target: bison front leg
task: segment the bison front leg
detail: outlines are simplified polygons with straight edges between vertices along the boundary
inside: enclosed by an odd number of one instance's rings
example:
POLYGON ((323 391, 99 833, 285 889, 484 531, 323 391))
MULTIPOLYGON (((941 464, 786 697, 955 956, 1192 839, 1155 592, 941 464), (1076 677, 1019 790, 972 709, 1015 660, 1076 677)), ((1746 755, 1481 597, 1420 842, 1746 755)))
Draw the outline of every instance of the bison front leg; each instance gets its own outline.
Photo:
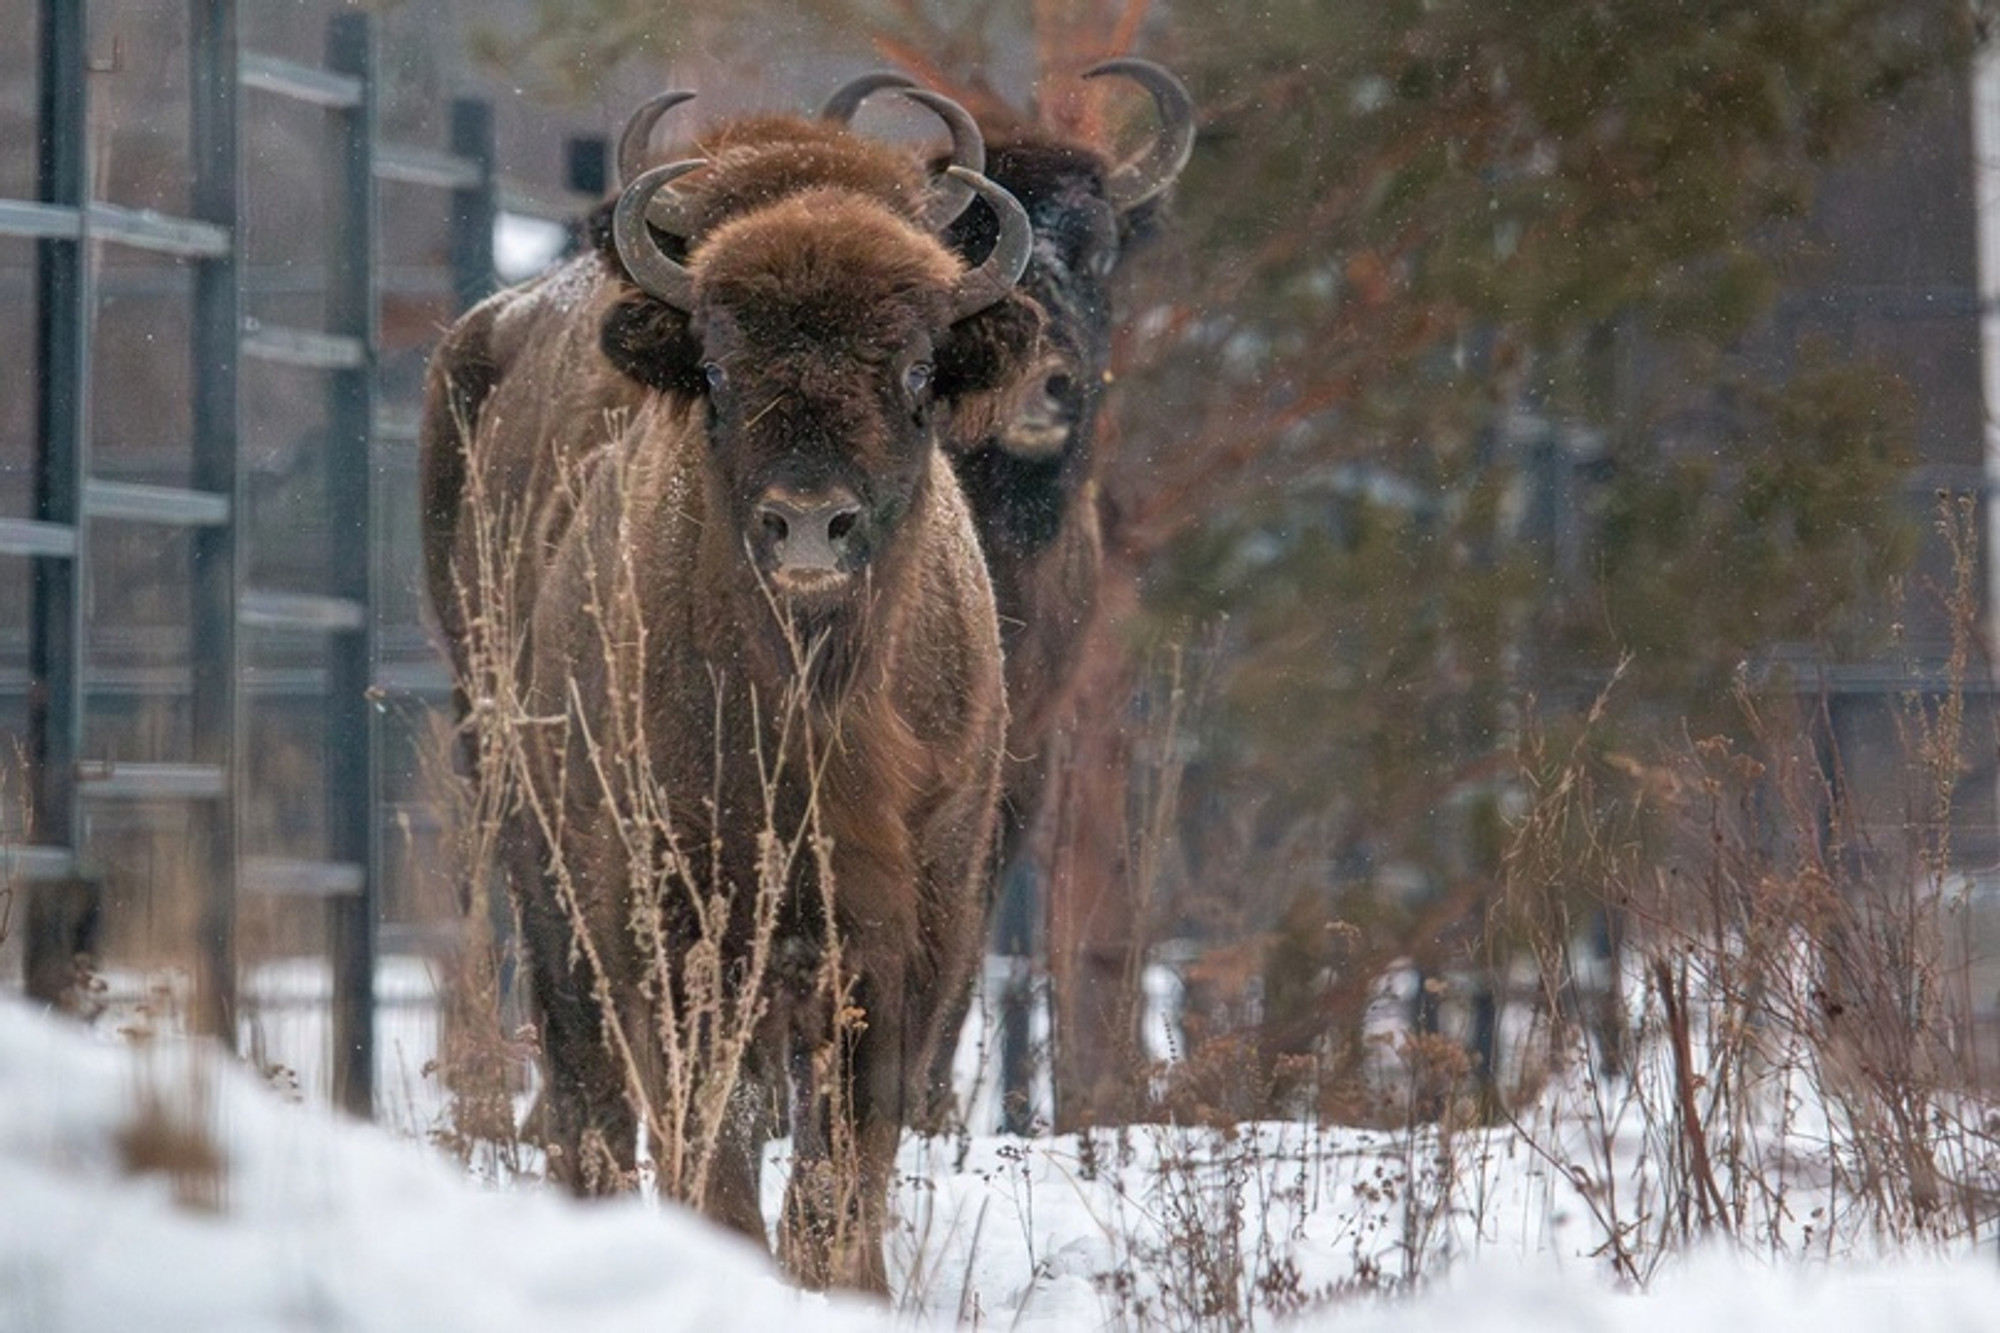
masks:
POLYGON ((997 769, 988 784, 958 793, 927 825, 923 842, 924 863, 920 979, 909 995, 908 1020, 913 1079, 911 1121, 922 1134, 943 1134, 963 1123, 953 1079, 958 1040, 970 1011, 992 910, 997 769))
POLYGON ((608 1027, 617 1017, 601 1002, 589 962, 575 957, 571 924, 549 892, 521 894, 522 928, 540 1021, 541 1064, 545 1081, 539 1104, 540 1133, 549 1154, 548 1174, 580 1197, 603 1196, 629 1190, 636 1182, 637 1118, 630 1095, 628 1063, 617 1052, 608 1027))
POLYGON ((903 974, 901 965, 885 963, 865 969, 859 985, 827 1020, 819 1047, 801 1056, 799 1109, 794 1116, 794 1160, 780 1231, 780 1258, 800 1283, 808 1287, 842 1286, 887 1295, 883 1242, 906 1086, 903 974))
POLYGON ((701 1201, 701 1211, 712 1220, 742 1234, 764 1247, 770 1243, 761 1210, 760 1177, 763 1149, 780 1117, 781 1102, 776 1091, 783 1086, 782 1061, 775 1066, 759 1048, 748 1053, 730 1097, 725 1122, 720 1128, 701 1201))

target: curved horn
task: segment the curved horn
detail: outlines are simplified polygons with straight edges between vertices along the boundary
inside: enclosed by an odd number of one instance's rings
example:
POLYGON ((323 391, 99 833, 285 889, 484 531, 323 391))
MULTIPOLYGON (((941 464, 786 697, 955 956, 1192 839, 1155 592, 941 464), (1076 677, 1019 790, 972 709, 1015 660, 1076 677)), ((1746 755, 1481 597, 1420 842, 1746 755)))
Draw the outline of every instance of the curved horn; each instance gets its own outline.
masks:
POLYGON ((999 219, 999 235, 990 253, 978 267, 961 275, 952 294, 952 319, 954 323, 999 302, 1013 289, 1025 268, 1032 250, 1033 232, 1027 213, 1009 191, 980 174, 955 165, 947 167, 945 174, 968 193, 982 197, 999 219))
POLYGON ((620 190, 628 187, 645 167, 645 159, 653 129, 666 113, 695 97, 694 92, 677 90, 661 93, 641 104, 629 118, 618 140, 616 158, 620 190))
POLYGON ((898 71, 882 70, 860 75, 844 83, 826 100, 819 113, 822 120, 843 125, 849 124, 863 102, 876 92, 891 88, 908 89, 917 87, 915 79, 898 71))
MULTIPOLYGON (((693 101, 694 93, 670 92, 647 98, 625 123, 625 130, 618 137, 618 189, 627 189, 646 167, 646 151, 653 136, 653 127, 660 123, 660 118, 684 102, 693 101)), ((669 189, 653 199, 653 205, 646 215, 646 220, 671 236, 686 236, 689 228, 684 218, 687 206, 669 189)))
POLYGON ((1114 168, 1105 187, 1111 203, 1121 214, 1153 199, 1170 186, 1189 162, 1195 138, 1194 104, 1189 90, 1174 74, 1153 62, 1131 57, 1105 60, 1082 72, 1085 79, 1117 74, 1132 79, 1151 94, 1162 125, 1150 148, 1114 168))
POLYGON ((970 203, 976 189, 965 182, 961 172, 979 176, 984 172, 986 161, 983 136, 972 116, 957 102, 941 94, 921 88, 903 89, 903 96, 935 112, 948 126, 952 143, 951 164, 933 185, 922 220, 935 231, 941 231, 960 215, 970 203))
MULTIPOLYGON (((985 144, 976 121, 959 103, 941 94, 919 87, 914 79, 898 71, 885 70, 859 75, 839 87, 821 107, 821 120, 848 126, 866 98, 880 91, 894 89, 938 115, 946 124, 952 141, 951 164, 977 174, 985 171, 985 144)), ((922 223, 940 232, 967 208, 975 192, 946 173, 935 180, 923 209, 922 223)))
POLYGON ((647 170, 626 186, 615 207, 612 222, 613 238, 620 258, 632 280, 648 294, 679 311, 691 311, 693 303, 693 279, 687 268, 669 257, 653 238, 648 227, 649 209, 657 193, 678 178, 707 164, 705 159, 688 159, 647 170))

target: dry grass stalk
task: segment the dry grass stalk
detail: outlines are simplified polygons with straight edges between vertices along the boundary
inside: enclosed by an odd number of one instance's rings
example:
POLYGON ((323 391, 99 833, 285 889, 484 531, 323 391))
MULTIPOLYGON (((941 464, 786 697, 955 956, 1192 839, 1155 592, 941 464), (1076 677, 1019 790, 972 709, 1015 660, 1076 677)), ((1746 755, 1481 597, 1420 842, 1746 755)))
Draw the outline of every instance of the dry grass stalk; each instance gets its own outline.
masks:
MULTIPOLYGON (((195 1212, 221 1213, 227 1205, 228 1159, 218 1137, 217 1070, 211 1050, 177 1041, 169 1048, 176 1058, 169 1061, 159 1043, 159 1030, 178 1030, 182 1018, 168 1010, 156 1013, 143 1010, 124 1034, 140 1048, 130 1100, 131 1114, 113 1137, 121 1169, 130 1176, 164 1176, 176 1203, 195 1212)), ((163 995, 154 1003, 171 1004, 163 995)))
POLYGON ((1910 791, 1900 843, 1867 823, 1825 699, 1809 712, 1738 683, 1744 738, 1705 737, 1655 763, 1620 756, 1613 768, 1631 784, 1618 794, 1581 739, 1556 762, 1530 733, 1530 800, 1509 855, 1505 927, 1539 961, 1548 1023, 1540 1037, 1562 1073, 1551 1094, 1569 1109, 1514 1130, 1570 1176, 1602 1184, 1588 1194, 1608 1257, 1629 1280, 1643 1281, 1669 1253, 1712 1231, 1782 1254, 1879 1242, 1961 1244, 1993 1229, 2000 1148, 1984 1119, 1992 1092, 1971 1059, 1970 950, 1948 948, 1954 920, 1953 809, 1966 768, 1966 690, 1977 610, 1973 513, 1961 501, 1942 506, 1939 520, 1956 576, 1943 595, 1955 627, 1942 682, 1909 693, 1899 710, 1910 791), (1590 1040, 1572 1002, 1578 906, 1614 914, 1645 990, 1618 1045, 1630 1058, 1605 1060, 1615 1042, 1590 1040), (1644 1161, 1617 1195, 1619 1127, 1638 1127, 1644 1161))

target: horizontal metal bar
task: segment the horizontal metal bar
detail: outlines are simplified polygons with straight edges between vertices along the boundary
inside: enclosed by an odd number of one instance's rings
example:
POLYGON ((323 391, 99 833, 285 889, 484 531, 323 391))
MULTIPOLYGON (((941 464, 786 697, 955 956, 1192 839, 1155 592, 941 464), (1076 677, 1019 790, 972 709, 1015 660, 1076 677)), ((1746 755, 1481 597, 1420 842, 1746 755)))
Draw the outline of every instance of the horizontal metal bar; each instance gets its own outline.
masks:
POLYGON ((155 253, 192 258, 218 258, 230 254, 232 241, 229 229, 204 222, 161 214, 151 210, 135 210, 104 203, 92 203, 88 210, 89 239, 113 242, 155 253))
POLYGON ((480 164, 472 159, 436 150, 404 144, 378 142, 375 147, 374 172, 380 180, 450 190, 475 188, 482 182, 480 164))
POLYGON ((503 211, 554 222, 568 222, 580 216, 601 201, 591 196, 567 191, 553 192, 520 179, 502 174, 496 178, 495 189, 497 206, 503 211))
POLYGON ((274 896, 318 898, 355 897, 365 890, 365 873, 361 865, 285 858, 252 856, 243 858, 239 863, 238 878, 242 889, 274 896))
POLYGON ((69 849, 57 846, 15 845, 0 845, 0 883, 58 880, 72 877, 76 873, 77 859, 69 849))
POLYGON ((366 364, 366 345, 360 339, 311 330, 247 323, 241 347, 244 354, 262 360, 312 369, 338 370, 359 369, 366 364))
POLYGON ((243 51, 238 60, 240 86, 311 104, 338 110, 354 109, 362 103, 363 89, 359 79, 262 53, 243 51))
POLYGON ((86 796, 105 799, 162 800, 205 800, 221 798, 227 790, 226 774, 220 767, 186 763, 93 761, 79 765, 79 792, 86 796))
POLYGON ((77 537, 75 529, 69 526, 24 519, 0 518, 0 555, 59 558, 74 558, 77 550, 77 537))
POLYGON ((189 527, 215 527, 227 524, 230 513, 230 498, 223 494, 152 485, 92 479, 86 482, 84 493, 84 513, 95 519, 108 519, 189 527))
POLYGON ((213 258, 227 255, 232 247, 230 230, 205 222, 95 201, 85 209, 18 200, 0 200, 0 234, 20 237, 80 240, 88 233, 89 238, 176 257, 213 258))
POLYGON ((403 445, 415 444, 419 436, 421 418, 419 412, 412 410, 400 410, 393 408, 379 408, 375 416, 373 430, 376 439, 380 442, 403 445))
POLYGON ((71 207, 16 199, 0 199, 0 235, 28 238, 76 238, 81 234, 79 210, 71 207))
MULTIPOLYGON (((465 930, 454 922, 385 922, 378 927, 378 947, 381 954, 408 954, 431 958, 449 958, 459 953, 465 945, 465 930)), ((385 1003, 385 998, 378 994, 377 1004, 385 1003)))
POLYGON ((1773 315, 1810 322, 1814 316, 1834 316, 1844 320, 1858 317, 1881 320, 1914 319, 1962 319, 1980 314, 1979 292, 1971 282, 1955 284, 1891 283, 1854 283, 1831 287, 1805 286, 1778 296, 1773 315))
MULTIPOLYGON (((189 632, 184 619, 161 621, 148 616, 150 623, 93 625, 91 632, 92 656, 96 663, 167 663, 185 660, 189 632)), ((418 664, 440 663, 445 659, 434 631, 413 621, 380 625, 380 654, 385 661, 418 664)), ((0 676, 27 661, 31 636, 24 617, 0 618, 0 676)), ((324 654, 317 645, 298 644, 290 657, 300 662, 320 664, 324 654)), ((257 658, 275 663, 279 659, 260 653, 257 658)))
MULTIPOLYGON (((193 283, 193 271, 187 266, 127 266, 106 267, 98 272, 94 287, 100 298, 185 300, 193 283)), ((297 263, 253 265, 244 272, 241 286, 246 296, 319 295, 330 278, 325 264, 303 260, 297 263)), ((432 297, 451 294, 454 290, 448 270, 418 262, 378 266, 377 290, 384 296, 432 297)), ((0 269, 0 300, 23 300, 33 292, 32 264, 0 269)), ((66 225, 55 232, 60 236, 73 236, 74 228, 66 225)), ((0 225, 0 238, 8 234, 0 225)))
MULTIPOLYGON (((82 684, 86 694, 99 699, 140 699, 171 701, 185 699, 192 690, 192 674, 184 667, 98 668, 87 673, 82 684)), ((323 697, 327 684, 325 668, 278 669, 249 666, 242 675, 240 688, 245 698, 280 706, 323 697)), ((429 703, 444 703, 451 695, 448 675, 442 670, 419 672, 415 683, 394 669, 378 672, 374 685, 387 697, 429 703)), ((32 685, 20 668, 0 668, 0 706, 19 707, 32 685)))
POLYGON ((264 629, 327 632, 341 632, 362 629, 367 623, 367 608, 357 601, 320 595, 262 589, 246 589, 239 599, 238 622, 246 627, 264 629))
POLYGON ((428 662, 385 662, 378 665, 374 678, 374 685, 385 694, 393 696, 406 695, 442 699, 447 698, 453 693, 453 679, 450 669, 442 663, 428 662))
POLYGON ((418 800, 407 802, 386 802, 380 814, 383 827, 405 835, 436 834, 446 831, 451 824, 435 802, 418 800))

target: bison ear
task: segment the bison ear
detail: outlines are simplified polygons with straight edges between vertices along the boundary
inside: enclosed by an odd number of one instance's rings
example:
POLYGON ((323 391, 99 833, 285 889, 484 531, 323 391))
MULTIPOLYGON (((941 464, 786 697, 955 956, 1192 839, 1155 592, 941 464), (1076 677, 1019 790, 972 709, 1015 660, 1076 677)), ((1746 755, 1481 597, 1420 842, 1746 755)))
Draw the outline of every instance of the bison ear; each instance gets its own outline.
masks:
POLYGON ((1040 305, 1018 292, 954 324, 934 352, 935 392, 942 399, 952 399, 1002 388, 1026 372, 1037 356, 1043 323, 1040 305))
POLYGON ((619 371, 643 385, 665 392, 699 395, 704 390, 703 346, 692 330, 687 314, 636 292, 613 305, 601 328, 600 345, 605 355, 619 371))

